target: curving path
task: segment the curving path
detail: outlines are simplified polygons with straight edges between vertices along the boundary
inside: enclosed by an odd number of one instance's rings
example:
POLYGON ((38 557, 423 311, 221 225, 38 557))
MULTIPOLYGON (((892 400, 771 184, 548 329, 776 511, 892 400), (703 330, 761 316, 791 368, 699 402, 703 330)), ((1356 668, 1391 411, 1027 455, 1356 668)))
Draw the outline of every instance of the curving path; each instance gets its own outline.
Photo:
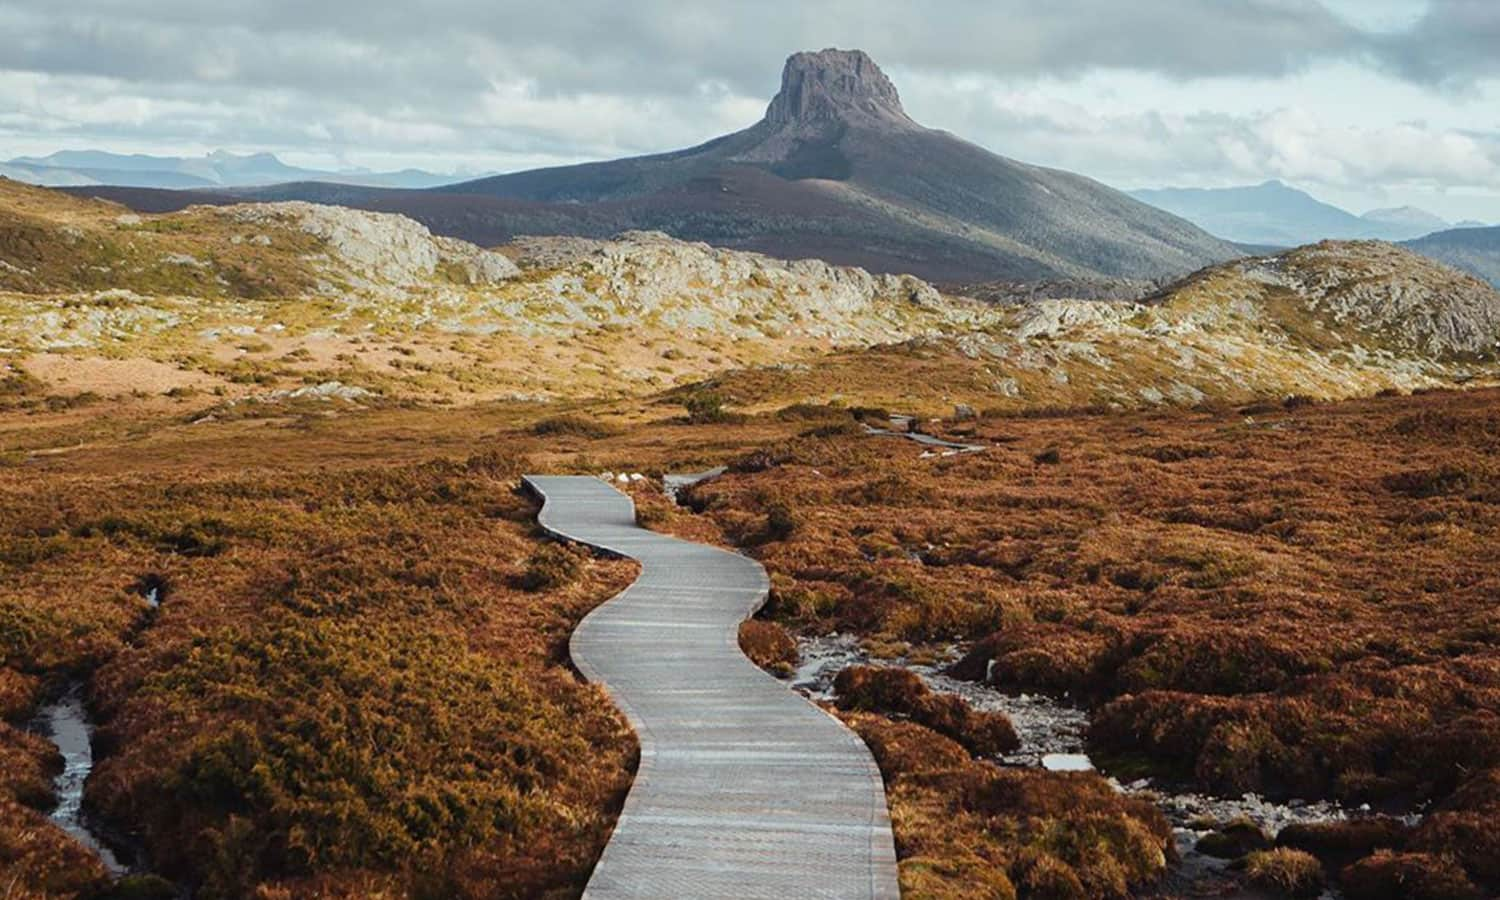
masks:
POLYGON ((881 776, 863 742, 842 724, 750 663, 738 649, 738 625, 764 602, 769 584, 762 566, 744 556, 648 531, 636 525, 631 498, 590 476, 526 476, 525 483, 545 500, 538 520, 551 534, 639 560, 643 570, 635 583, 587 616, 571 636, 570 652, 587 679, 603 684, 639 735, 641 763, 616 828, 587 886, 585 898, 898 898, 895 855, 881 776))

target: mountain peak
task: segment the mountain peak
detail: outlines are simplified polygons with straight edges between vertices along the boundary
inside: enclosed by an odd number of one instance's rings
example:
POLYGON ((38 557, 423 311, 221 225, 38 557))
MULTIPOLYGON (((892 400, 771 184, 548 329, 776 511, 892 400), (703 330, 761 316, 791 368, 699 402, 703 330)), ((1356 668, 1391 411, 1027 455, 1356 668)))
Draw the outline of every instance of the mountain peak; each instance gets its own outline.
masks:
POLYGON ((915 127, 915 123, 904 112, 895 86, 868 55, 860 50, 829 49, 801 52, 788 57, 783 71, 781 89, 767 109, 766 122, 779 128, 822 127, 832 124, 879 124, 915 127))

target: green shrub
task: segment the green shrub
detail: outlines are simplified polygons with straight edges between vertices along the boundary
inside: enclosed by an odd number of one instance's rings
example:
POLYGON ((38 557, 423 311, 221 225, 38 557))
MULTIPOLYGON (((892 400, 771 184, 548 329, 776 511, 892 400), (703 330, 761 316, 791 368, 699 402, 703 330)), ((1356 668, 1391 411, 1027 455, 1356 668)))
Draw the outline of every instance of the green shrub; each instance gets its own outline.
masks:
POLYGON ((796 530, 798 526, 798 519, 791 507, 784 502, 777 501, 768 506, 765 530, 766 539, 772 541, 783 541, 790 537, 796 530))
POLYGON ((1384 477, 1381 482, 1390 491, 1417 499, 1429 498, 1464 492, 1472 482, 1468 472, 1454 466, 1442 466, 1434 469, 1405 471, 1384 477))
POLYGON ((1211 856, 1224 859, 1236 859, 1251 853, 1268 850, 1271 846, 1271 841, 1260 827, 1246 817, 1231 821, 1199 839, 1195 848, 1198 852, 1211 856))
POLYGON ((775 415, 778 420, 787 422, 804 421, 816 421, 834 418, 847 418, 847 411, 826 405, 809 403, 794 403, 779 409, 775 415))
POLYGON ((846 436, 858 436, 864 433, 862 427, 856 422, 849 420, 842 420, 828 423, 811 428, 799 433, 799 437, 810 438, 828 438, 846 436))

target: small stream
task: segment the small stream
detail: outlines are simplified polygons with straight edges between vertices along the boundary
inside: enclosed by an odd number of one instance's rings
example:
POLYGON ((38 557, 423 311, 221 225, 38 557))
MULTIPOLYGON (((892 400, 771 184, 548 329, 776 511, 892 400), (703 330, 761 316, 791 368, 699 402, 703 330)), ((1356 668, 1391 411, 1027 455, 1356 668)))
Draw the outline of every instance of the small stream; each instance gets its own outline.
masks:
MULTIPOLYGON (((855 664, 905 668, 917 674, 931 690, 962 696, 976 709, 1002 712, 1010 717, 1021 743, 1018 750, 996 759, 1001 765, 1042 768, 1053 771, 1086 771, 1094 768, 1084 748, 1089 713, 1069 703, 1039 694, 1007 694, 991 686, 949 678, 941 670, 962 656, 959 646, 948 646, 933 663, 916 664, 903 659, 875 659, 862 650, 855 635, 834 635, 798 639, 800 663, 790 680, 792 688, 816 700, 832 700, 834 679, 841 668, 855 664)), ((1180 862, 1168 879, 1173 888, 1195 892, 1208 891, 1219 898, 1258 898, 1263 895, 1236 887, 1236 880, 1226 870, 1230 862, 1197 852, 1194 846, 1214 825, 1246 817, 1272 837, 1287 825, 1337 821, 1370 813, 1368 808, 1347 808, 1328 801, 1271 801, 1251 793, 1238 798, 1215 797, 1147 779, 1122 784, 1110 777, 1110 783, 1121 792, 1150 797, 1171 822, 1180 862)), ((1329 889, 1321 896, 1336 899, 1337 893, 1329 889)))
POLYGON ((82 683, 74 683, 56 700, 42 708, 37 717, 37 730, 52 741, 64 759, 64 768, 52 782, 59 801, 48 817, 62 830, 95 852, 111 875, 123 875, 128 869, 91 828, 83 807, 84 785, 94 766, 92 742, 93 726, 82 698, 82 683))
POLYGON ((1003 765, 1040 766, 1057 772, 1093 769, 1083 747, 1089 719, 1086 711, 1038 694, 1009 695, 980 684, 950 678, 940 672, 961 656, 957 646, 950 647, 934 665, 910 664, 903 660, 876 660, 863 653, 856 636, 836 634, 824 637, 799 639, 800 664, 792 679, 792 688, 818 700, 832 699, 834 679, 843 667, 854 664, 901 667, 913 671, 934 691, 962 696, 974 709, 1004 712, 1010 719, 1022 744, 1018 750, 998 758, 1003 765))
MULTIPOLYGON (((58 698, 42 707, 33 721, 33 730, 47 738, 54 744, 64 761, 64 769, 54 778, 53 785, 58 802, 48 817, 62 830, 96 853, 109 873, 115 876, 125 875, 130 870, 93 828, 83 807, 84 788, 94 766, 92 741, 94 726, 83 698, 83 683, 76 681, 69 685, 58 698)), ((160 607, 161 585, 152 583, 140 593, 153 613, 160 607)))
MULTIPOLYGON (((981 452, 988 448, 982 444, 969 444, 945 440, 920 432, 905 430, 897 430, 876 428, 866 424, 864 428, 866 434, 874 436, 885 436, 906 438, 932 449, 923 452, 923 457, 940 456, 952 456, 960 454, 981 452)), ((906 426, 910 428, 910 421, 908 417, 906 426)), ((893 422, 899 417, 892 417, 893 422)))

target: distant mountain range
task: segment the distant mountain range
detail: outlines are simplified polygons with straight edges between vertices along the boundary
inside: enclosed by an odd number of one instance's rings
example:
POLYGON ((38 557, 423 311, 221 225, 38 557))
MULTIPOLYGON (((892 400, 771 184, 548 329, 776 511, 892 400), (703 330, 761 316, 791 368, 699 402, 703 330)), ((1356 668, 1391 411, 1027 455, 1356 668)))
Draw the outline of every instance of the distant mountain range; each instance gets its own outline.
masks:
POLYGON ((1405 242, 1405 246, 1415 251, 1476 275, 1500 289, 1500 226, 1459 228, 1436 233, 1416 240, 1405 242))
POLYGON ((118 154, 92 150, 57 152, 44 157, 19 157, 0 164, 0 175, 22 182, 51 187, 71 187, 95 185, 177 189, 205 189, 251 187, 283 183, 312 181, 364 186, 420 189, 452 183, 460 178, 413 169, 382 173, 358 170, 337 172, 307 169, 287 165, 270 153, 239 155, 220 150, 197 158, 118 154))
MULTIPOLYGON (((903 272, 945 282, 1108 277, 1155 278, 1180 274, 1239 255, 1239 249, 1185 221, 1080 175, 1009 160, 943 131, 923 127, 906 115, 893 84, 863 51, 826 50, 792 55, 784 67, 781 88, 759 123, 692 148, 657 155, 503 175, 422 192, 303 184, 230 192, 237 199, 316 201, 405 214, 441 233, 491 246, 525 234, 567 234, 603 238, 628 230, 659 230, 676 237, 789 258, 815 257, 883 272, 903 272)), ((88 191, 146 209, 167 209, 174 198, 134 191, 88 191)))
POLYGON ((1478 222, 1450 223, 1431 213, 1411 206, 1374 210, 1360 216, 1321 201, 1302 191, 1274 180, 1253 186, 1214 189, 1176 188, 1131 191, 1135 198, 1186 219, 1217 236, 1240 244, 1279 247, 1297 246, 1326 239, 1374 239, 1402 242, 1451 228, 1484 227, 1478 222))

